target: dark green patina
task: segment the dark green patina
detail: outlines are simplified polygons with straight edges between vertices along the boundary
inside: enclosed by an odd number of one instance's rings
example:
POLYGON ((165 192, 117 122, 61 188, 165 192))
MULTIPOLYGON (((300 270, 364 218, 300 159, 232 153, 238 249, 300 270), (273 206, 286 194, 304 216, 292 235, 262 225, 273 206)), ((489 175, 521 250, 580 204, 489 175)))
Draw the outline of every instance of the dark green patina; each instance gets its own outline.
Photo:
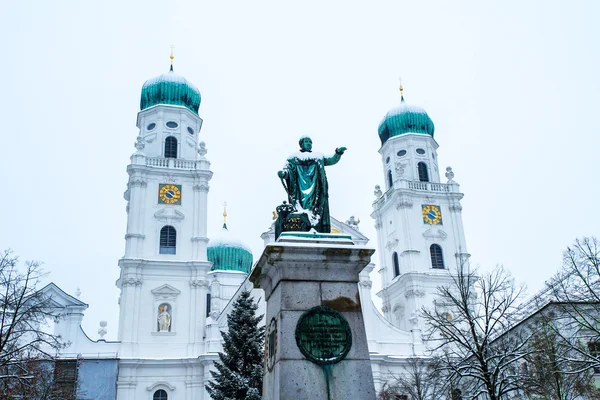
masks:
POLYGON ((325 171, 325 166, 335 165, 347 149, 343 147, 336 148, 334 156, 324 157, 321 153, 312 153, 312 140, 308 137, 304 137, 299 140, 300 151, 292 155, 288 158, 283 170, 277 172, 288 195, 288 203, 285 202, 277 208, 278 214, 278 219, 276 223, 276 237, 280 232, 291 231, 308 231, 313 229, 321 233, 330 233, 331 229, 328 198, 328 183, 325 171))
POLYGON ((170 71, 145 82, 142 88, 140 103, 140 109, 143 110, 156 105, 161 104, 183 106, 198 115, 201 98, 199 90, 191 83, 181 76, 174 73, 172 66, 170 71))
POLYGON ((312 362, 321 365, 327 365, 337 363, 344 359, 350 350, 352 345, 352 335, 351 330, 347 321, 340 313, 329 307, 323 306, 319 306, 309 310, 301 316, 296 326, 295 335, 297 344, 300 350, 305 357, 312 362))

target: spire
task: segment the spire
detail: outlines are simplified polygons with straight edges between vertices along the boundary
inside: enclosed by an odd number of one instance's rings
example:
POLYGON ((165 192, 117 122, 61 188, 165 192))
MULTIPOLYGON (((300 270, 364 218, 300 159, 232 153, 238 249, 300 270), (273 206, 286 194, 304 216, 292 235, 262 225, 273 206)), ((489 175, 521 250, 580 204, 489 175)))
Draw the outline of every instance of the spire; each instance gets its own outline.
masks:
POLYGON ((171 48, 170 59, 170 71, 173 72, 173 68, 174 52, 174 45, 171 45, 170 48, 171 48))
POLYGON ((224 209, 223 216, 224 221, 223 225, 223 229, 228 229, 226 223, 227 213, 226 209, 227 205, 227 202, 224 202, 223 205, 224 209))
POLYGON ((399 80, 400 82, 399 89, 401 96, 401 101, 402 103, 405 102, 403 95, 403 89, 402 80, 400 77, 399 80))

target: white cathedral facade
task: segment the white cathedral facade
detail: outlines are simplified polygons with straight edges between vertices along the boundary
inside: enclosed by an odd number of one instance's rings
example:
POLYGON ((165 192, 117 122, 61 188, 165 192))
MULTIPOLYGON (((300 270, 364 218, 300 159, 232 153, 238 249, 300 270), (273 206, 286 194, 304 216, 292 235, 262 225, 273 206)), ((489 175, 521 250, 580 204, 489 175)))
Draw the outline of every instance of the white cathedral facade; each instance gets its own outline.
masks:
MULTIPOLYGON (((124 257, 119 260, 120 275, 115 283, 120 290, 118 337, 116 341, 91 340, 81 328, 86 304, 50 283, 44 290, 51 296, 60 317, 54 331, 71 344, 58 355, 63 360, 76 359, 82 366, 109 360, 112 364, 87 384, 84 398, 130 400, 197 400, 209 398, 204 386, 210 378, 209 371, 221 348, 220 330, 227 330, 226 317, 233 300, 243 287, 255 290, 254 299, 265 298, 247 279, 252 266, 252 254, 244 244, 232 237, 225 225, 220 237, 207 238, 207 199, 212 175, 205 145, 199 138, 203 120, 198 115, 201 97, 198 88, 176 73, 171 71, 144 83, 137 121, 139 132, 130 163, 127 167, 129 178, 124 197, 127 202, 127 222, 124 257)), ((372 263, 362 272, 359 286, 375 385, 377 390, 394 375, 400 374, 407 357, 426 355, 422 335, 424 326, 417 313, 422 306, 434 306, 436 287, 450 282, 450 272, 468 259, 461 215, 461 193, 450 168, 445 169, 446 182, 441 181, 433 123, 424 109, 407 105, 402 97, 400 105, 390 110, 380 124, 381 157, 386 189, 376 187, 372 216, 375 221, 379 244, 377 265, 372 263), (380 275, 383 289, 377 294, 382 300, 382 313, 373 305, 369 273, 375 269, 380 275)), ((366 244, 368 240, 351 220, 345 223, 332 218, 332 231, 350 235, 355 244, 366 244)), ((275 240, 272 228, 261 236, 265 244, 275 240)), ((265 313, 263 302, 258 311, 265 313)))

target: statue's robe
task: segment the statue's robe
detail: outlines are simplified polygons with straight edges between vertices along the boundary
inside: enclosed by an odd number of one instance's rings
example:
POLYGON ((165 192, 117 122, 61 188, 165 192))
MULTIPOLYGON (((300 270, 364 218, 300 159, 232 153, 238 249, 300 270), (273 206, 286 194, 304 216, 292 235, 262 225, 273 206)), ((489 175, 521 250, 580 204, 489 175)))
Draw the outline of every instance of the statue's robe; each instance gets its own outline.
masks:
POLYGON ((287 175, 284 180, 287 190, 289 203, 295 207, 297 213, 306 213, 312 226, 317 232, 324 233, 330 233, 331 230, 328 197, 328 184, 325 171, 325 166, 334 165, 340 160, 341 154, 336 154, 330 157, 324 157, 323 154, 316 152, 296 152, 288 158, 283 170, 287 171, 287 175))

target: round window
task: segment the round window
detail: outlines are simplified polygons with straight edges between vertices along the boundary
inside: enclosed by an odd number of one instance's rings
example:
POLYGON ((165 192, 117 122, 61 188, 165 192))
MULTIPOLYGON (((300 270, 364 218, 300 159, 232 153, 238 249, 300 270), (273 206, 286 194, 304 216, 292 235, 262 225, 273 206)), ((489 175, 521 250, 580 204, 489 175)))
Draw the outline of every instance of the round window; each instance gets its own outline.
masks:
POLYGON ((416 151, 417 154, 421 155, 425 154, 425 150, 421 148, 417 148, 416 151))
POLYGON ((152 130, 156 127, 156 123, 153 122, 153 123, 148 124, 146 129, 148 130, 146 131, 150 131, 152 130))
POLYGON ((178 127, 178 124, 176 122, 172 121, 168 121, 166 124, 167 127, 169 128, 173 128, 173 129, 178 127))
POLYGON ((189 134, 193 135, 194 134, 194 130, 190 127, 187 127, 187 130, 189 134))
POLYGON ((386 164, 390 162, 390 157, 387 157, 386 160, 386 164))
POLYGON ((407 153, 407 151, 405 150, 401 150, 397 152, 397 156, 402 157, 406 155, 407 153))

